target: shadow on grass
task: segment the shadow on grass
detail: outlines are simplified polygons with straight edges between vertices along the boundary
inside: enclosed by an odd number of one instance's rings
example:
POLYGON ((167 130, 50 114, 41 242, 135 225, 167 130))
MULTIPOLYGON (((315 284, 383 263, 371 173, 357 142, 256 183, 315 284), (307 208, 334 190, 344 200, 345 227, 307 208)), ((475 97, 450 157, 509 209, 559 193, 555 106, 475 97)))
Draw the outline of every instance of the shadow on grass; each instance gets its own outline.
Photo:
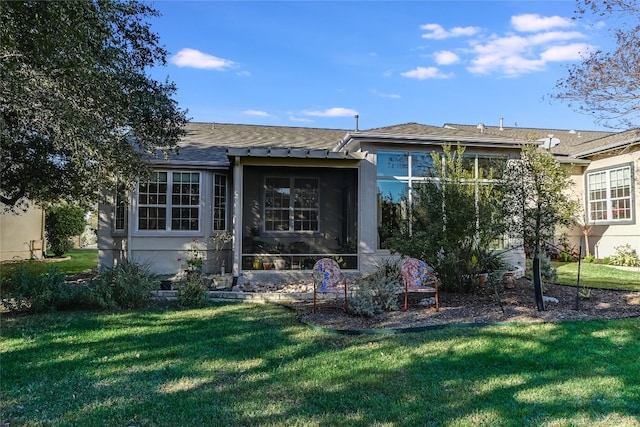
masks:
POLYGON ((67 313, 3 319, 1 411, 3 420, 11 425, 37 424, 60 425, 288 425, 532 425, 556 423, 560 425, 637 425, 640 410, 640 335, 637 319, 454 329, 388 336, 344 336, 314 332, 299 324, 290 310, 269 305, 220 304, 197 310, 160 309, 117 313, 67 313))

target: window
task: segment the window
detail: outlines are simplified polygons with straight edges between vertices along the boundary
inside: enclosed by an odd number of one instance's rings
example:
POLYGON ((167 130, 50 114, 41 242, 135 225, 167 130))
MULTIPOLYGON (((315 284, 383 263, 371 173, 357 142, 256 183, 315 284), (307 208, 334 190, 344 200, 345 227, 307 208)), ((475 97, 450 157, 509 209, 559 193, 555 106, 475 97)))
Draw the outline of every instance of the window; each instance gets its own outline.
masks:
MULTIPOLYGON (((420 184, 434 179, 435 172, 433 159, 430 152, 403 152, 381 151, 377 153, 378 220, 379 248, 385 248, 387 239, 397 233, 403 226, 411 228, 411 206, 416 195, 415 190, 420 184)), ((486 155, 465 154, 462 159, 462 167, 469 177, 469 185, 476 185, 476 199, 491 188, 488 184, 494 183, 496 178, 500 177, 504 171, 507 163, 507 157, 503 155, 490 156, 486 155)))
POLYGON ((226 184, 228 179, 225 175, 215 174, 214 177, 213 211, 213 231, 222 231, 226 230, 226 214, 227 192, 226 184))
POLYGON ((127 221, 126 217, 128 208, 125 190, 118 184, 116 191, 115 197, 114 218, 114 230, 121 232, 126 230, 127 221))
POLYGON ((138 230, 199 231, 200 191, 200 172, 154 172, 149 180, 138 184, 138 230))
POLYGON ((318 179, 311 178, 266 177, 265 182, 265 231, 317 231, 319 227, 319 186, 318 179))
POLYGON ((587 174, 588 213, 590 221, 595 222, 605 221, 609 222, 624 221, 632 220, 632 179, 630 166, 625 166, 620 168, 598 171, 587 174))

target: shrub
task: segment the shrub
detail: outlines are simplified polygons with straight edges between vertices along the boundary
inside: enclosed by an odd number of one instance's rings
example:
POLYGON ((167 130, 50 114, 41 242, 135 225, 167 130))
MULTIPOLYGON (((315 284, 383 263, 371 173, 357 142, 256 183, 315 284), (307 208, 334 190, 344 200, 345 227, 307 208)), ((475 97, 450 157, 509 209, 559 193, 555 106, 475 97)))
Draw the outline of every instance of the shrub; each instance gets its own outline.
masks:
POLYGON ((29 271, 23 267, 18 268, 4 284, 2 291, 1 303, 7 309, 11 311, 27 312, 36 313, 54 310, 59 299, 60 292, 64 284, 64 276, 58 272, 54 265, 46 274, 37 274, 29 271))
POLYGON ((377 265, 376 271, 365 277, 359 281, 359 288, 356 294, 352 296, 349 302, 349 309, 352 314, 368 317, 372 317, 385 311, 393 311, 398 309, 398 291, 401 287, 402 281, 400 274, 400 262, 387 259, 377 265))
POLYGON ((48 245, 55 256, 61 256, 73 248, 73 244, 70 239, 73 236, 80 235, 84 230, 86 224, 85 217, 85 211, 80 206, 74 205, 62 204, 54 207, 47 210, 45 225, 48 245))
POLYGON ((154 278, 143 266, 133 263, 124 263, 112 269, 102 269, 91 282, 83 283, 68 283, 64 281, 64 275, 58 272, 54 265, 47 274, 38 274, 31 272, 24 268, 18 268, 3 284, 0 302, 7 310, 33 313, 56 310, 136 308, 142 307, 151 298, 151 292, 155 286, 154 278))
POLYGON ((593 255, 588 255, 584 257, 584 262, 589 263, 593 263, 595 260, 595 256, 593 255))
POLYGON ((204 284, 202 275, 198 272, 193 272, 187 275, 186 283, 180 288, 178 295, 178 302, 180 306, 187 307, 201 307, 207 304, 207 290, 204 284))
POLYGON ((573 257, 572 254, 565 252, 560 252, 560 260, 563 262, 571 262, 573 261, 573 257))
POLYGON ((607 265, 611 264, 611 257, 604 257, 602 261, 602 264, 607 265))
POLYGON ((552 284, 556 282, 558 277, 557 269, 553 267, 552 261, 549 256, 544 255, 540 255, 540 270, 541 278, 543 282, 543 286, 546 285, 552 284))
POLYGON ((627 245, 623 245, 615 247, 615 254, 610 257, 610 264, 618 266, 628 266, 633 267, 640 266, 640 260, 637 253, 635 249, 632 249, 630 245, 626 244, 627 245))
POLYGON ((125 262, 113 268, 100 270, 97 277, 92 282, 91 287, 92 297, 101 308, 139 308, 143 306, 150 300, 151 292, 155 287, 155 279, 145 266, 132 262, 125 262))

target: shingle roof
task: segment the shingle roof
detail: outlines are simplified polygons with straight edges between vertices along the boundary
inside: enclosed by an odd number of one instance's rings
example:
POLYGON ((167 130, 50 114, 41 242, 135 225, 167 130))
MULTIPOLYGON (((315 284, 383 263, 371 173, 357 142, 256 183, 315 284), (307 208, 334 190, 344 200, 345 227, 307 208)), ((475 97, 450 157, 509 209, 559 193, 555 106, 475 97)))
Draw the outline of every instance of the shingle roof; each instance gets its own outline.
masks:
POLYGON ((555 129, 505 127, 472 125, 454 124, 446 123, 444 127, 473 132, 477 134, 501 135, 528 141, 536 141, 540 139, 548 138, 552 135, 560 140, 559 145, 550 149, 550 152, 560 155, 566 155, 573 156, 588 150, 597 150, 600 146, 603 150, 610 144, 620 137, 621 133, 594 131, 555 129))
POLYGON ((223 151, 227 149, 268 148, 281 148, 311 150, 333 150, 344 138, 373 137, 407 140, 414 136, 446 140, 507 142, 508 143, 531 141, 547 138, 551 134, 560 140, 560 144, 549 151, 560 156, 584 157, 632 142, 636 143, 640 142, 640 129, 617 133, 597 131, 504 127, 497 127, 473 125, 455 124, 448 123, 441 127, 414 123, 407 123, 358 131, 343 129, 331 129, 300 127, 218 123, 206 123, 190 122, 186 126, 187 135, 180 141, 181 152, 178 157, 171 156, 173 160, 188 162, 202 161, 202 149, 207 149, 208 163, 223 163, 223 151))
POLYGON ((346 130, 298 127, 209 123, 188 123, 186 127, 187 135, 180 141, 180 146, 192 146, 196 147, 211 146, 217 146, 227 148, 277 147, 308 149, 319 149, 332 150, 347 132, 346 130))

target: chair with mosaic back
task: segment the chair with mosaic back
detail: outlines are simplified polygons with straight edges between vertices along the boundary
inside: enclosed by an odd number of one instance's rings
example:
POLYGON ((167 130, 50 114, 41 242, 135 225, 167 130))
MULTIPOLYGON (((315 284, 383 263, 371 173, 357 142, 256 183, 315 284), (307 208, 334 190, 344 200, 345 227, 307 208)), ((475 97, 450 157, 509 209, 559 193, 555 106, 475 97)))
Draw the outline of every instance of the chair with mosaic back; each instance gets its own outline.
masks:
POLYGON ((408 309, 409 293, 426 293, 435 295, 435 307, 437 312, 439 308, 438 279, 434 273, 432 267, 422 260, 414 258, 407 258, 402 262, 401 269, 401 274, 404 284, 404 302, 403 311, 408 309))
POLYGON ((342 309, 346 312, 348 307, 347 286, 346 278, 342 272, 339 265, 334 259, 328 258, 322 258, 316 262, 312 270, 313 288, 313 313, 317 313, 317 293, 327 294, 331 293, 343 296, 344 300, 342 309))

